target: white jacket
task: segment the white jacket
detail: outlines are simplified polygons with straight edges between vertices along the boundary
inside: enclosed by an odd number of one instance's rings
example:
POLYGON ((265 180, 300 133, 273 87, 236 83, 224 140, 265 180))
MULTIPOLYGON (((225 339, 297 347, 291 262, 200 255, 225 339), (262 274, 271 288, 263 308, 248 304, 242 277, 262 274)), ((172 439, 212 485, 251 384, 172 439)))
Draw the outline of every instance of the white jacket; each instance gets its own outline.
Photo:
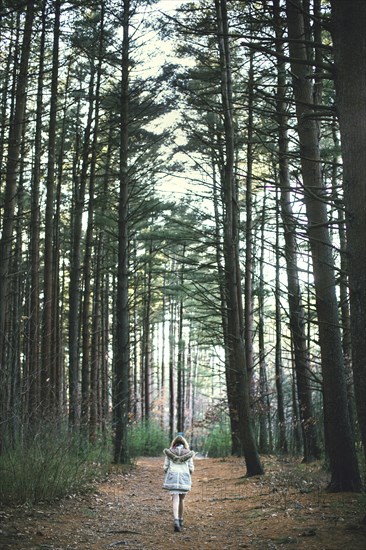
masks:
POLYGON ((176 447, 164 450, 165 457, 164 466, 164 470, 166 473, 163 488, 169 490, 187 492, 191 489, 191 475, 194 470, 193 458, 195 453, 183 447, 176 447))

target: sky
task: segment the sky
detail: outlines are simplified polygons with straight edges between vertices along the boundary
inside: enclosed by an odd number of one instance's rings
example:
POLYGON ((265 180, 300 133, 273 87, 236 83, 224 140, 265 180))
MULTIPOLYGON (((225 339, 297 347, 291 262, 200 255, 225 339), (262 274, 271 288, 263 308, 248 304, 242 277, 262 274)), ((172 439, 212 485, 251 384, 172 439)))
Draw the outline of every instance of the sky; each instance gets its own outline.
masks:
MULTIPOLYGON (((144 75, 149 76, 155 76, 166 62, 183 64, 184 60, 181 58, 177 59, 174 55, 173 47, 169 45, 169 40, 163 40, 159 37, 158 33, 152 30, 148 37, 144 34, 143 41, 148 44, 148 49, 142 70, 144 75)), ((186 174, 164 176, 160 181, 159 190, 165 199, 170 199, 174 197, 178 200, 190 193, 194 193, 196 189, 201 195, 202 193, 198 183, 192 183, 193 180, 197 180, 197 173, 195 176, 190 169, 186 174)), ((152 14, 155 14, 161 18, 164 13, 172 16, 180 5, 192 0, 159 0, 158 4, 154 4, 148 8, 152 14)), ((174 110, 159 119, 158 123, 153 123, 151 128, 160 131, 175 125, 179 116, 179 111, 174 110)), ((176 133, 174 137, 173 145, 184 145, 185 139, 183 135, 176 133)), ((184 167, 189 165, 187 156, 182 153, 177 155, 177 159, 184 167)), ((190 58, 186 63, 194 63, 190 58)))

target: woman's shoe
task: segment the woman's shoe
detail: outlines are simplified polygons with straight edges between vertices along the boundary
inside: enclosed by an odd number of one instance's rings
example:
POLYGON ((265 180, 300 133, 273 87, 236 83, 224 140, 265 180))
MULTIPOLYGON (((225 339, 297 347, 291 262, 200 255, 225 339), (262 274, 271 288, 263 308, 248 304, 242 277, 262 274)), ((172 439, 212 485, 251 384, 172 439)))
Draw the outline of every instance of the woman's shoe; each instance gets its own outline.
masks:
POLYGON ((180 520, 179 518, 179 522, 180 528, 183 528, 184 522, 182 517, 180 520))
POLYGON ((176 532, 180 532, 181 530, 180 521, 181 520, 178 519, 174 520, 174 531, 176 532))

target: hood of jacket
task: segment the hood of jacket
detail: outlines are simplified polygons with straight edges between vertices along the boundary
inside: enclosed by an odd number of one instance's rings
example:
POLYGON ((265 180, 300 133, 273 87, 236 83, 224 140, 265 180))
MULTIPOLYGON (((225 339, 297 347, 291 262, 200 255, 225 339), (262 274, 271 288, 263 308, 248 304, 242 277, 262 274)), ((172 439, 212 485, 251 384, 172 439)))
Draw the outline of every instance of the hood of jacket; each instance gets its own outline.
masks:
POLYGON ((175 463, 181 463, 185 462, 194 457, 195 453, 183 447, 173 447, 175 448, 164 449, 164 454, 175 463))

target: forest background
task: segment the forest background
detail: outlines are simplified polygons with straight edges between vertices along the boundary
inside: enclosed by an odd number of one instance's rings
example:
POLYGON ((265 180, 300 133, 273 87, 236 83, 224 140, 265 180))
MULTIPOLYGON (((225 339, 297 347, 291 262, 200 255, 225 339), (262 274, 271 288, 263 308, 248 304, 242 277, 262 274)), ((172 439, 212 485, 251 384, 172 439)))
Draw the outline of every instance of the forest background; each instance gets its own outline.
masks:
POLYGON ((213 457, 232 453, 244 457, 248 477, 263 473, 260 454, 296 454, 306 462, 324 458, 330 474, 329 489, 360 491, 365 468, 366 428, 366 246, 365 242, 366 44, 365 40, 366 6, 361 0, 290 0, 162 2, 139 0, 103 1, 1 1, 0 211, 1 217, 0 264, 0 455, 1 497, 6 500, 35 500, 71 491, 89 480, 104 462, 128 463, 135 455, 159 453, 177 431, 184 431, 196 449, 213 457))

